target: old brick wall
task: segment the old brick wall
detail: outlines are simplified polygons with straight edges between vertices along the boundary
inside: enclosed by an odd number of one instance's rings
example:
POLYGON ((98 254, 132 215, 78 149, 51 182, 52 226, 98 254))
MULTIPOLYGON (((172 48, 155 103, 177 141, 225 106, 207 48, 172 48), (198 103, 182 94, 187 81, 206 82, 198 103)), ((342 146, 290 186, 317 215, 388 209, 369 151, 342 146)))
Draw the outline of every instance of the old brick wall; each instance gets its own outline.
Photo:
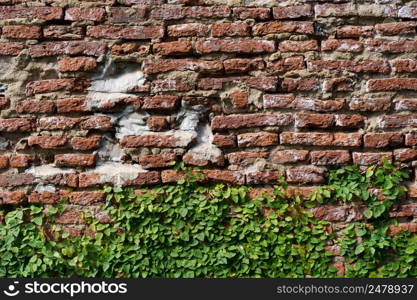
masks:
MULTIPOLYGON (((412 174, 413 160, 417 160, 417 59, 417 2, 389 0, 369 1, 343 1, 170 0, 41 0, 37 1, 1 0, 0 84, 0 151, 0 200, 2 204, 37 203, 53 203, 67 194, 73 207, 61 221, 70 224, 79 222, 77 212, 80 207, 98 204, 104 196, 96 189, 105 184, 132 186, 155 185, 175 181, 181 175, 172 170, 173 163, 181 161, 190 166, 201 166, 207 180, 260 186, 273 183, 283 174, 292 186, 289 191, 305 195, 322 182, 327 166, 356 163, 364 166, 378 162, 382 156, 396 163, 408 163, 412 174)), ((360 212, 344 207, 328 207, 317 210, 316 216, 334 221, 360 219, 360 212)), ((417 215, 417 207, 409 200, 409 203, 392 216, 408 217, 417 215)), ((411 181, 409 195, 417 198, 417 190, 411 181)))

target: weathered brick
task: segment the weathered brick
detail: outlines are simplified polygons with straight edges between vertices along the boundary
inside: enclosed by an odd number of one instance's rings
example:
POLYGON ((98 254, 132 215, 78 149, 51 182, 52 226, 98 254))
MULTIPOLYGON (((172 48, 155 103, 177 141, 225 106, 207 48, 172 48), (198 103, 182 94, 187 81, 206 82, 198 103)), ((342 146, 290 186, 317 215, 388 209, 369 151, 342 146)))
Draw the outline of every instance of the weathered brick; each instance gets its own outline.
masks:
POLYGON ((273 74, 280 73, 288 72, 296 70, 300 70, 305 68, 304 59, 303 57, 299 56, 294 56, 296 57, 291 57, 284 59, 268 63, 267 65, 269 72, 273 74))
POLYGON ((278 81, 277 77, 273 76, 263 77, 250 77, 242 76, 240 77, 214 78, 204 78, 199 81, 199 88, 206 90, 215 89, 219 90, 223 88, 223 83, 234 82, 243 82, 246 86, 265 91, 276 91, 277 87, 278 81))
POLYGON ((223 148, 232 148, 236 147, 236 136, 232 135, 221 135, 217 134, 213 136, 213 139, 212 143, 218 147, 223 148))
POLYGON ((9 164, 9 157, 6 155, 1 155, 0 158, 0 169, 3 169, 8 168, 9 164))
POLYGON ((219 39, 215 40, 201 40, 196 42, 195 45, 197 53, 202 54, 206 54, 218 52, 233 53, 244 53, 249 54, 254 53, 270 53, 274 52, 276 48, 274 41, 262 40, 239 39, 237 40, 222 40, 219 39))
POLYGON ((345 26, 339 27, 336 30, 336 34, 337 38, 351 38, 368 37, 372 37, 374 32, 374 27, 372 26, 356 26, 349 25, 345 26))
POLYGON ((356 53, 364 51, 363 50, 363 43, 355 40, 347 39, 330 39, 322 41, 321 46, 321 50, 324 51, 331 51, 348 52, 352 52, 356 53))
POLYGON ((341 150, 332 150, 330 151, 311 151, 310 153, 311 163, 314 165, 341 165, 350 163, 350 159, 351 160, 349 151, 341 150))
POLYGON ((71 40, 82 39, 84 35, 82 27, 74 27, 66 25, 51 25, 49 26, 43 27, 43 37, 47 39, 66 40, 71 40))
POLYGON ((241 147, 258 147, 271 146, 277 144, 278 144, 278 134, 274 133, 264 132, 258 132, 256 133, 249 133, 239 134, 237 137, 238 146, 241 147))
POLYGON ((233 105, 233 107, 238 108, 243 108, 247 106, 248 102, 248 93, 245 91, 234 91, 229 94, 229 96, 231 101, 233 105))
POLYGON ((199 19, 204 18, 224 18, 228 17, 231 13, 230 7, 222 6, 214 6, 210 7, 196 6, 190 7, 172 7, 156 8, 151 11, 150 17, 154 19, 161 20, 176 20, 186 18, 186 17, 191 18, 199 19))
POLYGON ((358 111, 368 111, 372 112, 379 111, 385 111, 389 110, 391 105, 391 101, 390 98, 356 98, 356 97, 351 99, 349 103, 349 107, 351 110, 358 111))
POLYGON ((74 150, 91 150, 96 149, 99 147, 100 143, 100 136, 91 136, 89 137, 75 137, 71 138, 70 142, 71 146, 74 150))
POLYGON ((283 41, 279 43, 279 50, 282 52, 299 52, 316 51, 319 49, 318 46, 317 41, 313 40, 305 41, 290 41, 286 40, 288 41, 283 41))
POLYGON ((116 56, 131 54, 137 54, 142 55, 149 54, 150 52, 150 47, 145 45, 141 45, 140 43, 136 42, 126 42, 128 43, 117 44, 112 46, 111 50, 113 55, 118 55, 116 56))
POLYGON ((244 174, 238 171, 220 170, 203 170, 203 173, 205 177, 208 181, 219 182, 228 182, 228 183, 241 185, 245 183, 245 178, 244 174))
POLYGON ((64 136, 30 136, 28 139, 28 145, 31 146, 38 146, 43 149, 56 149, 61 148, 66 145, 68 139, 64 136))
POLYGON ((33 184, 35 177, 31 174, 19 173, 21 174, 0 174, 0 187, 13 187, 33 184))
POLYGON ((111 130, 113 127, 112 122, 110 117, 106 116, 88 116, 90 117, 85 117, 81 119, 79 123, 79 127, 82 129, 91 130, 91 129, 98 130, 111 130))
POLYGON ((384 53, 410 53, 417 52, 417 41, 410 40, 390 41, 384 41, 372 40, 367 43, 367 50, 372 51, 374 51, 384 53))
POLYGON ((32 57, 40 57, 62 55, 84 55, 99 56, 104 54, 106 50, 106 44, 101 42, 75 41, 61 41, 57 42, 47 42, 29 46, 29 52, 32 57))
POLYGON ((53 116, 51 117, 44 117, 39 119, 39 127, 44 130, 57 130, 70 129, 74 127, 78 122, 79 121, 77 118, 73 118, 61 116, 53 116))
POLYGON ((191 54, 192 52, 192 46, 191 42, 187 41, 173 41, 175 42, 171 42, 157 43, 153 45, 153 50, 155 54, 166 55, 182 55, 191 54))
POLYGON ((299 5, 283 7, 274 7, 272 10, 274 19, 293 19, 303 17, 308 17, 312 15, 312 9, 311 5, 307 4, 303 5, 299 5))
POLYGON ((9 119, 0 119, 0 132, 27 132, 36 130, 36 119, 32 118, 11 118, 9 119))
POLYGON ((69 200, 71 204, 82 205, 90 205, 104 202, 105 198, 105 194, 103 192, 99 191, 82 191, 78 192, 72 192, 70 195, 69 200))
POLYGON ((323 112, 328 112, 341 110, 344 106, 344 99, 322 100, 307 98, 296 97, 292 94, 264 94, 263 99, 263 106, 266 108, 284 108, 302 110, 309 110, 323 112))
POLYGON ((204 37, 209 35, 210 29, 207 25, 199 23, 189 23, 185 24, 171 25, 167 27, 168 36, 171 37, 191 37, 195 36, 200 37, 204 37))
POLYGON ((307 161, 308 157, 309 151, 305 150, 278 150, 280 151, 271 152, 270 159, 271 157, 271 162, 281 164, 290 163, 303 162, 307 161))
POLYGON ((349 220, 356 221, 360 221, 364 219, 361 207, 353 207, 336 205, 328 206, 319 206, 312 209, 315 218, 326 221, 333 222, 345 222, 349 220))
POLYGON ((55 157, 55 165, 59 166, 68 167, 90 166, 93 166, 95 163, 95 154, 86 154, 76 153, 73 153, 69 154, 56 154, 55 157))
POLYGON ((58 20, 62 19, 63 13, 63 9, 59 7, 32 6, 31 7, 15 6, 0 6, 0 20, 4 20, 11 19, 21 18, 33 20, 33 19, 50 20, 58 20))
POLYGON ((233 8, 233 15, 235 18, 242 19, 266 20, 270 19, 270 9, 268 8, 257 8, 239 7, 235 7, 237 8, 233 8))
POLYGON ((246 183, 250 185, 263 184, 277 184, 279 179, 285 176, 283 172, 275 171, 264 171, 262 172, 250 172, 246 174, 246 183))
POLYGON ((214 130, 234 129, 239 128, 245 128, 267 126, 284 126, 289 125, 292 121, 292 114, 267 113, 259 114, 240 114, 224 116, 216 116, 212 119, 211 126, 214 130))
POLYGON ((405 148, 407 149, 395 149, 393 152, 394 157, 396 161, 405 162, 415 160, 417 159, 417 150, 415 149, 405 148))
POLYGON ((417 132, 413 132, 411 133, 407 133, 405 136, 405 145, 408 146, 417 146, 417 132))
POLYGON ((283 132, 280 136, 280 140, 281 144, 299 145, 320 146, 335 146, 356 147, 361 146, 362 142, 362 134, 358 133, 342 133, 320 132, 308 132, 304 133, 298 132, 283 132))
POLYGON ((182 141, 181 138, 173 135, 157 135, 147 134, 149 135, 133 136, 129 136, 123 137, 120 141, 121 146, 126 148, 149 147, 166 147, 170 148, 181 147, 187 147, 190 142, 186 141, 182 141))
POLYGON ((96 26, 87 26, 87 36, 95 38, 121 39, 136 39, 140 40, 153 39, 158 39, 163 38, 164 34, 164 28, 161 26, 124 26, 102 25, 96 26))
POLYGON ((152 116, 147 119, 147 125, 151 131, 162 131, 168 128, 169 126, 169 122, 168 117, 162 116, 152 116))
POLYGON ((180 98, 176 96, 160 95, 156 95, 158 96, 150 97, 146 97, 143 102, 142 109, 149 110, 174 110, 177 106, 179 102, 180 98))
POLYGON ((105 10, 102 8, 97 7, 93 8, 83 8, 71 7, 73 8, 68 8, 65 10, 65 14, 64 19, 70 21, 102 21, 104 18, 105 14, 105 10))
POLYGON ((78 72, 76 71, 90 72, 94 71, 97 65, 96 61, 94 58, 86 57, 77 57, 75 58, 65 58, 58 61, 58 70, 61 72, 78 72))
POLYGON ((338 72, 343 71, 353 72, 358 73, 363 73, 367 72, 372 73, 389 73, 390 70, 388 62, 383 60, 372 60, 350 61, 345 60, 335 61, 324 61, 319 60, 315 61, 307 61, 307 70, 315 72, 320 72, 324 70, 330 70, 338 72))
POLYGON ((152 74, 173 71, 192 71, 204 73, 218 73, 223 70, 223 66, 222 62, 218 61, 212 61, 193 59, 156 59, 151 60, 145 60, 143 69, 146 74, 152 74))
POLYGON ((350 78, 344 77, 339 77, 337 78, 325 79, 323 83, 323 89, 328 92, 334 91, 338 92, 343 91, 349 91, 353 90, 354 81, 350 78))
POLYGON ((19 55, 24 48, 25 48, 25 44, 20 42, 7 42, 3 43, 0 43, 0 55, 3 56, 14 56, 19 55))
POLYGON ((390 35, 409 34, 416 33, 416 30, 417 22, 410 21, 408 22, 396 22, 390 23, 376 24, 375 27, 377 33, 384 35, 390 35))
POLYGON ((259 152, 261 151, 251 152, 242 151, 240 152, 235 152, 227 154, 226 157, 228 159, 229 163, 233 165, 244 166, 254 163, 256 160, 261 159, 266 159, 270 153, 266 152, 259 152))
POLYGON ((56 101, 57 112, 60 113, 83 112, 89 111, 89 110, 86 105, 86 101, 85 98, 66 98, 64 99, 60 99, 56 101))
POLYGON ((164 154, 148 155, 142 156, 139 158, 139 162, 143 168, 147 169, 150 168, 162 168, 171 166, 175 163, 176 159, 176 154, 172 153, 170 154, 164 154))
POLYGON ((81 92, 85 91, 90 84, 90 80, 85 78, 69 78, 67 79, 57 79, 45 80, 33 81, 29 82, 26 86, 26 95, 31 96, 35 94, 53 92, 63 90, 71 92, 81 92))
POLYGON ((11 167, 16 168, 24 168, 28 167, 31 162, 35 161, 35 156, 31 155, 23 154, 19 155, 14 155, 9 158, 9 162, 11 167))
POLYGON ((299 91, 314 91, 319 89, 320 88, 320 84, 317 78, 286 78, 282 81, 281 86, 282 90, 286 92, 299 91))
POLYGON ((216 23, 211 25, 211 32, 213 37, 227 37, 225 36, 233 37, 240 36, 240 37, 249 35, 249 25, 243 22, 236 22, 234 23, 216 23))
POLYGON ((380 163, 382 158, 387 158, 391 163, 392 159, 392 152, 386 152, 372 153, 368 152, 368 153, 353 152, 353 162, 354 164, 363 165, 371 165, 375 164, 380 163))
POLYGON ((15 25, 11 25, 7 26, 3 26, 2 29, 2 36, 6 38, 15 39, 39 39, 41 36, 41 27, 39 26, 35 26, 15 25))
POLYGON ((295 117, 295 126, 299 128, 310 128, 308 127, 317 128, 326 128, 333 127, 334 125, 334 115, 330 114, 312 114, 298 113, 295 117))
POLYGON ((283 22, 279 21, 274 21, 270 22, 260 23, 254 25, 252 29, 253 35, 258 36, 281 33, 290 33, 309 34, 313 34, 314 32, 313 22, 299 21, 287 21, 283 22))
POLYGON ((151 92, 156 93, 163 92, 180 91, 188 91, 193 89, 193 87, 189 85, 189 84, 181 80, 169 79, 163 79, 159 80, 156 80, 152 82, 151 92))
POLYGON ((145 20, 146 18, 146 13, 147 9, 144 7, 137 7, 133 8, 127 7, 110 7, 110 14, 109 19, 110 23, 121 23, 140 22, 145 20))
POLYGON ((396 132, 388 132, 384 133, 368 133, 364 135, 364 146, 368 148, 381 148, 397 146, 402 145, 404 141, 404 137, 402 133, 396 132))
POLYGON ((65 197, 67 193, 64 191, 54 192, 50 192, 46 191, 41 193, 35 192, 33 192, 29 195, 28 200, 29 203, 35 203, 50 204, 54 204, 65 197))
POLYGON ((302 167, 298 167, 290 168, 286 170, 286 178, 288 182, 293 183, 320 183, 324 181, 324 177, 326 170, 325 168, 318 167, 304 166, 302 167))
POLYGON ((378 126, 381 128, 394 128, 409 127, 407 126, 413 127, 417 127, 417 114, 394 114, 390 115, 384 115, 378 118, 378 126))
POLYGON ((417 19, 417 8, 413 7, 405 6, 403 6, 399 8, 398 13, 398 17, 401 18, 417 19))
POLYGON ((53 101, 43 100, 40 101, 36 100, 26 100, 20 102, 16 104, 16 111, 19 113, 35 114, 40 113, 50 113, 54 112, 55 106, 55 105, 53 101))
POLYGON ((318 17, 342 17, 357 16, 357 9, 355 4, 351 3, 343 3, 341 4, 329 4, 315 5, 314 8, 315 16, 318 17))
POLYGON ((26 195, 24 192, 20 191, 2 191, 4 192, 0 192, 0 203, 4 204, 17 205, 23 203, 26 199, 26 195))

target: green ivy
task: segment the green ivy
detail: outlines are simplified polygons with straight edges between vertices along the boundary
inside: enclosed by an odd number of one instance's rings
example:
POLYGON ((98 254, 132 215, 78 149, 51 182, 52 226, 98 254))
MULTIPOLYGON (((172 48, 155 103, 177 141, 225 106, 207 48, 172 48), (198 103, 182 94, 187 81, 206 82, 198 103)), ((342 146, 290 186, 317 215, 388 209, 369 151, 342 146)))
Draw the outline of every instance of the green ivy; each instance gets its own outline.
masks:
POLYGON ((53 221, 64 209, 65 203, 45 209, 41 206, 14 207, 5 212, 5 222, 0 227, 0 277, 169 277, 335 277, 337 269, 332 266, 333 255, 325 250, 327 245, 339 245, 347 263, 346 277, 399 277, 416 276, 416 236, 405 232, 392 237, 386 234, 389 221, 387 210, 405 191, 401 184, 406 178, 406 173, 385 162, 382 166, 373 166, 364 171, 355 166, 344 167, 331 171, 326 186, 321 188, 308 200, 287 197, 286 185, 282 180, 275 186, 272 194, 264 193, 254 200, 249 197, 248 187, 238 187, 222 184, 201 184, 197 177, 201 175, 185 170, 189 176, 174 185, 166 185, 144 190, 138 196, 132 188, 105 187, 106 202, 101 209, 110 216, 112 223, 102 224, 87 214, 83 216, 89 233, 79 237, 68 235, 53 221), (363 201, 367 206, 368 223, 351 223, 336 237, 332 233, 329 223, 315 219, 309 209, 316 204, 322 204, 339 201, 347 203, 363 201), (369 193, 369 188, 378 188, 387 197, 380 202, 375 195, 369 193))

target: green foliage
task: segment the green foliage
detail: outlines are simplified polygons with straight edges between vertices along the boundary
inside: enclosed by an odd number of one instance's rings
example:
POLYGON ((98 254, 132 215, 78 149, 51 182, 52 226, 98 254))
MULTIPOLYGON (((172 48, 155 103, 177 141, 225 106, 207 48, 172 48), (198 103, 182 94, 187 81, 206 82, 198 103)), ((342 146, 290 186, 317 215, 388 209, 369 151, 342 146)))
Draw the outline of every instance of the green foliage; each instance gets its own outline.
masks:
POLYGON ((262 194, 255 200, 249 198, 248 187, 236 187, 223 184, 206 185, 199 182, 199 173, 185 170, 189 178, 182 179, 175 185, 166 185, 144 190, 138 196, 132 188, 105 187, 106 202, 101 209, 111 217, 112 223, 103 224, 89 215, 83 215, 89 233, 80 237, 72 236, 53 223, 56 217, 63 212, 65 203, 45 209, 41 206, 16 207, 5 213, 5 222, 0 227, 0 277, 171 277, 336 277, 336 268, 332 267, 333 255, 324 249, 326 245, 336 244, 341 247, 341 254, 349 264, 345 275, 352 277, 399 277, 416 276, 416 236, 405 232, 392 237, 387 234, 388 219, 387 210, 406 190, 400 186, 407 174, 385 162, 381 167, 371 167, 362 172, 358 167, 351 166, 333 170, 328 177, 328 185, 320 189, 311 200, 304 200, 298 197, 290 198, 286 197, 286 184, 282 180, 275 186, 272 194, 262 194), (312 205, 335 201, 356 202, 361 200, 368 206, 370 224, 356 223, 348 225, 337 238, 331 232, 329 223, 315 219, 308 210, 312 205), (368 191, 369 187, 380 189, 386 199, 382 201, 368 191))

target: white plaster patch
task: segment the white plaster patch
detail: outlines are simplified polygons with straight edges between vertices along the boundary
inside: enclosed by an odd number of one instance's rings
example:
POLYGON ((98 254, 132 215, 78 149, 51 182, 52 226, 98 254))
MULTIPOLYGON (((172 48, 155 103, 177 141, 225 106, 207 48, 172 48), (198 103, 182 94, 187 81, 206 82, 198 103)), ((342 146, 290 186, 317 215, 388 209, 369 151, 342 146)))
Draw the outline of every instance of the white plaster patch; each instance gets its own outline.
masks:
POLYGON ((61 168, 55 167, 54 165, 50 164, 48 165, 33 166, 26 170, 25 173, 34 175, 36 177, 40 177, 51 176, 59 174, 62 174, 75 173, 75 169, 61 168))
POLYGON ((216 146, 212 143, 213 139, 213 135, 210 125, 206 124, 200 128, 199 133, 197 139, 197 145, 190 149, 188 153, 192 155, 195 159, 202 160, 210 161, 214 163, 218 162, 222 155, 222 151, 216 146))
POLYGON ((121 186, 128 181, 136 179, 139 173, 149 172, 137 164, 125 164, 118 162, 105 162, 93 169, 86 172, 88 174, 99 174, 102 182, 110 182, 117 186, 121 186))

